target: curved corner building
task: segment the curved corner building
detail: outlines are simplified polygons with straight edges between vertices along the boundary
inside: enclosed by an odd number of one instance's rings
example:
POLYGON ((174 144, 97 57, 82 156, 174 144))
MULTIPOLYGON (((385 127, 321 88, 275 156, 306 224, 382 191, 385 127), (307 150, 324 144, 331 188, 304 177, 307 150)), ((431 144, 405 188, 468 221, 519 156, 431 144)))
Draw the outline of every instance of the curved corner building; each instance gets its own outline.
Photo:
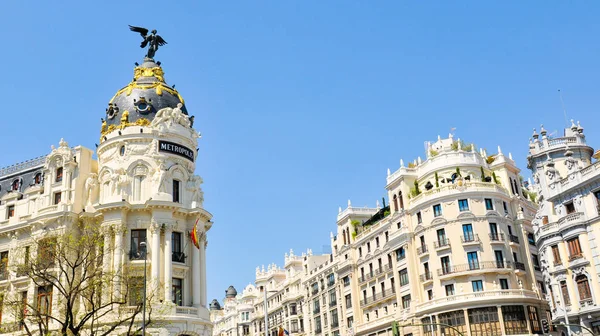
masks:
POLYGON ((344 330, 340 333, 358 336, 392 335, 391 321, 400 322, 400 335, 458 335, 455 330, 472 335, 529 335, 542 333, 542 320, 547 318, 548 311, 531 222, 538 206, 531 201, 536 196, 527 189, 511 156, 503 154, 500 149, 493 156, 455 139, 451 136, 428 144, 426 160, 418 159, 392 173, 388 171, 387 184, 389 206, 374 208, 349 207, 338 214, 338 230, 336 252, 338 263, 338 276, 342 280, 341 295, 344 301, 344 330))

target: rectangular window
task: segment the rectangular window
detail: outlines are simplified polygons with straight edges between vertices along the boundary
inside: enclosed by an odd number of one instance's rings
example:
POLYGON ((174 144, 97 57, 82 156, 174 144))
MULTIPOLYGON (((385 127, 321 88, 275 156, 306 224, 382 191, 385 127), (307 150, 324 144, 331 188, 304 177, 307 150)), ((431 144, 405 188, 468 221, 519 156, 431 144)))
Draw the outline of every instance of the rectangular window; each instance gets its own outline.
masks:
POLYGON ((59 204, 61 201, 61 194, 63 193, 59 192, 55 192, 57 193, 54 193, 53 202, 54 205, 59 204))
POLYGON ((7 218, 10 218, 14 216, 15 208, 15 206, 13 205, 11 205, 7 207, 7 218))
POLYGON ((570 300, 570 298, 566 281, 561 281, 560 284, 561 292, 563 297, 564 303, 567 306, 571 305, 570 300))
POLYGON ((183 280, 178 278, 173 278, 172 281, 172 295, 173 303, 174 303, 178 306, 182 306, 183 304, 183 280))
POLYGON ((349 294, 345 296, 345 301, 346 309, 348 309, 352 307, 352 305, 351 294, 349 294))
POLYGON ((399 261, 405 258, 406 257, 405 252, 405 251, 404 247, 401 247, 397 250, 396 251, 397 261, 399 261))
POLYGON ((38 263, 42 263, 47 266, 52 266, 55 261, 55 254, 56 246, 57 242, 55 238, 47 238, 42 240, 38 244, 38 263))
POLYGON ((532 306, 528 306, 529 317, 531 329, 534 334, 542 334, 542 331, 540 323, 538 316, 538 312, 536 307, 532 306))
POLYGON ((482 280, 474 280, 476 281, 472 281, 472 286, 473 292, 478 292, 483 291, 483 285, 482 280))
POLYGON ((428 299, 429 300, 433 300, 433 291, 434 290, 430 289, 427 291, 428 299))
POLYGON ((343 278, 343 283, 345 287, 346 287, 350 285, 350 280, 349 276, 347 276, 343 278))
POLYGON ((458 201, 459 209, 459 211, 468 211, 469 209, 468 201, 467 199, 463 199, 458 201))
POLYGON ((558 245, 553 245, 552 247, 551 245, 552 253, 553 257, 554 265, 558 265, 562 264, 562 263, 559 250, 558 245))
POLYGON ((360 247, 359 246, 358 251, 359 257, 362 257, 362 248, 360 247))
POLYGON ((574 213, 575 211, 574 203, 571 201, 566 203, 565 202, 566 213, 569 214, 574 213))
POLYGON ((185 256, 183 252, 182 251, 182 233, 180 232, 172 232, 172 261, 175 262, 185 263, 185 256))
POLYGON ((442 216, 442 209, 441 204, 437 204, 433 206, 433 210, 434 214, 435 217, 442 216))
POLYGON ((142 247, 142 243, 146 243, 146 239, 147 231, 146 229, 138 229, 134 230, 131 230, 130 253, 130 260, 141 260, 145 259, 145 255, 146 249, 142 247))
POLYGON ((402 297, 402 305, 403 309, 407 309, 410 308, 411 297, 410 294, 402 297))
POLYGON ((136 306, 143 303, 144 285, 144 277, 134 277, 129 280, 130 282, 128 287, 129 303, 130 306, 136 306))
POLYGON ((51 284, 46 286, 42 286, 38 287, 37 306, 38 313, 40 314, 48 320, 48 316, 51 314, 52 300, 52 288, 51 284))
POLYGON ((61 182, 63 178, 63 169, 64 168, 60 167, 56 169, 56 173, 55 182, 61 182))
POLYGON ((508 290, 509 288, 509 284, 508 279, 502 278, 503 279, 499 279, 501 289, 504 290, 508 290))
POLYGON ((370 242, 367 242, 366 246, 367 248, 367 253, 371 252, 371 247, 370 242))
POLYGON ((385 242, 387 243, 389 240, 389 235, 388 231, 385 231, 384 236, 385 234, 385 242))
POLYGON ((478 256, 477 252, 469 252, 468 251, 467 256, 469 267, 470 270, 474 270, 479 269, 479 265, 478 256))
POLYGON ((486 198, 485 201, 486 210, 494 210, 493 206, 493 202, 492 199, 486 198))
POLYGON ((178 203, 180 203, 180 181, 176 180, 173 180, 173 186, 172 184, 173 190, 173 202, 178 203))
POLYGON ((541 269, 540 267, 538 255, 534 254, 532 254, 532 261, 534 268, 536 271, 540 271, 541 269))
POLYGON ((332 273, 328 275, 328 286, 333 286, 335 282, 335 275, 332 273))
POLYGON ((447 239, 446 241, 445 229, 439 229, 438 231, 437 229, 437 234, 438 246, 442 247, 448 244, 447 239))
POLYGON ((533 233, 529 233, 527 234, 528 242, 529 244, 533 246, 535 246, 536 245, 534 235, 533 233))
POLYGON ((403 286, 408 285, 409 283, 409 278, 408 273, 406 268, 399 271, 400 285, 403 286))
POLYGON ((527 334, 528 330, 526 320, 524 306, 502 306, 502 312, 506 334, 510 335, 519 334, 527 334))
POLYGON ((453 296, 455 294, 454 291, 454 284, 450 284, 445 286, 446 296, 453 296))
POLYGON ((421 212, 417 212, 417 223, 420 224, 422 223, 422 217, 421 212))
POLYGON ((330 294, 329 299, 329 305, 331 306, 335 306, 337 303, 337 299, 335 290, 332 290, 328 293, 330 294))
POLYGON ((503 203, 503 207, 505 214, 508 214, 508 209, 507 204, 504 200, 503 203))
POLYGON ((582 253, 580 245, 579 240, 578 238, 574 238, 567 241, 570 255, 569 258, 571 260, 576 259, 582 256, 582 253))
POLYGON ((375 238, 376 246, 376 247, 380 247, 380 244, 379 237, 377 237, 375 238))
POLYGON ((451 268, 449 256, 445 256, 440 258, 442 273, 443 275, 451 273, 451 268))
POLYGON ((0 253, 0 280, 6 280, 8 277, 8 258, 9 252, 5 251, 0 253))
POLYGON ((463 233, 463 242, 472 242, 475 240, 475 236, 473 230, 472 224, 464 224, 462 225, 463 233))

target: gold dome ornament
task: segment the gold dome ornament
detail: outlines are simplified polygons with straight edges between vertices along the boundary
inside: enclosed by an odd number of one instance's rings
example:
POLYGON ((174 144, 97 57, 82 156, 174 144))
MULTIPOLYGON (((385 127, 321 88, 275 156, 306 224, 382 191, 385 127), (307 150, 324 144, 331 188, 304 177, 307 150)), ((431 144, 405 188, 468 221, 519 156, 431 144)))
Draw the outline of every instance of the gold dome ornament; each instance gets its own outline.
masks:
POLYGON ((126 111, 124 111, 120 120, 120 123, 121 129, 125 128, 127 126, 129 117, 129 113, 126 109, 126 111))

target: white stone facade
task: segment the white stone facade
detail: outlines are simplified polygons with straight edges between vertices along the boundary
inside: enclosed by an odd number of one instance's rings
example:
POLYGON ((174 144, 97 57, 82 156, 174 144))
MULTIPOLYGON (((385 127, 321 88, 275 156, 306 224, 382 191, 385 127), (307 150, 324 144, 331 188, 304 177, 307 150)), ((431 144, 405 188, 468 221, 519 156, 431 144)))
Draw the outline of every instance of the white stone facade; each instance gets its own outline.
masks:
MULTIPOLYGON (((0 170, 0 184, 9 181, 23 181, 23 176, 36 176, 30 186, 23 186, 16 182, 16 188, 0 197, 0 252, 8 252, 8 270, 13 262, 13 251, 32 242, 39 235, 64 231, 83 218, 103 227, 105 247, 110 247, 111 253, 105 256, 102 267, 108 271, 117 273, 127 269, 130 275, 143 279, 144 261, 140 253, 141 241, 147 242, 147 290, 153 293, 154 323, 149 325, 147 332, 156 335, 179 335, 210 336, 212 331, 206 296, 206 235, 212 224, 212 215, 203 208, 202 178, 194 175, 198 134, 192 127, 187 115, 182 113, 178 106, 162 108, 157 114, 165 117, 129 123, 125 115, 117 127, 108 128, 104 125, 95 161, 92 150, 80 146, 70 147, 64 140, 45 157, 0 170), (193 159, 180 154, 182 150, 175 147, 159 147, 165 142, 193 150, 193 159), (190 241, 190 233, 196 224, 200 245, 198 250, 190 241)), ((0 280, 0 290, 4 292, 25 292, 30 302, 35 302, 37 287, 16 273, 4 270, 0 280)), ((4 313, 1 324, 14 325, 11 330, 20 333, 17 321, 4 313)), ((117 284, 108 291, 118 291, 117 284)), ((103 323, 111 324, 109 315, 103 323)), ((141 317, 135 323, 141 325, 141 317)), ((52 295, 59 295, 55 290, 52 295)))
MULTIPOLYGON (((533 222, 537 243, 543 262, 542 267, 547 298, 552 308, 552 321, 559 325, 563 323, 573 324, 572 331, 589 335, 588 330, 581 330, 578 325, 583 325, 596 334, 600 333, 600 258, 600 251, 596 237, 600 237, 600 165, 597 161, 592 163, 594 156, 597 160, 598 155, 593 155, 593 149, 587 145, 585 135, 581 126, 572 122, 571 127, 565 129, 562 137, 552 138, 542 126, 539 135, 535 130, 529 144, 528 166, 534 175, 532 187, 538 194, 540 207, 533 222)), ((560 326, 557 328, 566 333, 566 328, 560 326)))

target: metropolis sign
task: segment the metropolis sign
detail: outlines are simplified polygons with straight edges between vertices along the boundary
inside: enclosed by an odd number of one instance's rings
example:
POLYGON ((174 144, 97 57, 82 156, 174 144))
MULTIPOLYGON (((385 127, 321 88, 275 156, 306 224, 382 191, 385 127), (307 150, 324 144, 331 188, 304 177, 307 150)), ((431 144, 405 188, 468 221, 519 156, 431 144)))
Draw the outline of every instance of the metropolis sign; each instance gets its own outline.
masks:
POLYGON ((188 159, 193 162, 194 162, 194 151, 186 147, 172 142, 164 141, 159 140, 159 151, 164 152, 166 152, 184 157, 188 159))

